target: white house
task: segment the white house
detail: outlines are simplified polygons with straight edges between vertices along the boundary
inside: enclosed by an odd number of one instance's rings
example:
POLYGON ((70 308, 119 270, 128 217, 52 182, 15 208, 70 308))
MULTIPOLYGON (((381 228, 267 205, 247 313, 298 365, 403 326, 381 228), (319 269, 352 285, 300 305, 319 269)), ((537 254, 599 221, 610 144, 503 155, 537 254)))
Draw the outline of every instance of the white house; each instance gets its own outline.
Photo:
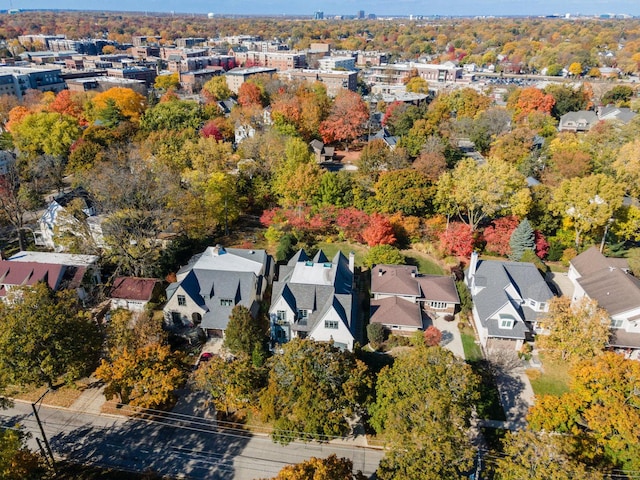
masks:
POLYGON ((469 288, 473 301, 473 319, 483 347, 488 350, 498 348, 519 350, 527 338, 533 335, 536 328, 539 315, 549 311, 549 301, 554 295, 533 263, 486 260, 478 260, 478 255, 475 251, 471 257, 470 264, 465 276, 465 282, 469 288))
POLYGON ((185 267, 181 268, 176 275, 177 281, 167 287, 167 302, 163 310, 166 324, 175 327, 199 327, 209 336, 220 337, 224 335, 232 309, 237 305, 245 306, 255 317, 259 310, 259 303, 268 285, 272 281, 274 265, 272 257, 263 250, 240 249, 232 248, 226 249, 219 245, 213 247, 209 247, 201 254, 194 256, 185 267))
POLYGON ((68 192, 55 196, 45 210, 39 220, 39 230, 35 232, 36 244, 59 252, 64 250, 57 237, 61 234, 76 235, 87 235, 98 246, 104 246, 101 228, 96 212, 93 200, 87 191, 80 187, 68 192), (82 211, 86 218, 79 219, 70 214, 65 214, 67 206, 73 201, 80 202, 82 211))
POLYGON ((624 352, 628 357, 640 359, 640 280, 630 274, 627 260, 622 258, 606 258, 596 247, 592 247, 571 260, 568 275, 574 286, 573 303, 584 297, 595 300, 609 315, 611 319, 611 334, 609 345, 624 352))
POLYGON ((358 305, 354 284, 354 257, 352 253, 348 259, 339 251, 330 262, 323 252, 319 251, 313 259, 309 258, 304 250, 300 250, 286 265, 280 267, 279 280, 273 284, 272 302, 269 311, 271 330, 271 339, 273 344, 284 343, 293 338, 311 338, 317 341, 331 341, 340 348, 352 350, 355 342, 360 337, 356 326, 358 305))
POLYGON ((147 305, 157 297, 157 291, 160 284, 159 280, 152 278, 128 277, 117 277, 114 281, 112 288, 109 295, 111 302, 111 310, 121 308, 136 312, 140 312, 144 311, 147 305))

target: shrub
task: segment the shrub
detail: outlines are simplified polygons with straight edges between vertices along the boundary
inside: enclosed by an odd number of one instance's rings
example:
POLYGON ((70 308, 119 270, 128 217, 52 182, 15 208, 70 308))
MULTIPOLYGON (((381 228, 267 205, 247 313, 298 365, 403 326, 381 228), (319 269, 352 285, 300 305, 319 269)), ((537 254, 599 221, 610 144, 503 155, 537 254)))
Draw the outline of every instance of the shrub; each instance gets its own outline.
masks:
POLYGON ((367 336, 372 346, 376 348, 384 342, 386 333, 383 325, 376 323, 372 323, 367 326, 367 336))

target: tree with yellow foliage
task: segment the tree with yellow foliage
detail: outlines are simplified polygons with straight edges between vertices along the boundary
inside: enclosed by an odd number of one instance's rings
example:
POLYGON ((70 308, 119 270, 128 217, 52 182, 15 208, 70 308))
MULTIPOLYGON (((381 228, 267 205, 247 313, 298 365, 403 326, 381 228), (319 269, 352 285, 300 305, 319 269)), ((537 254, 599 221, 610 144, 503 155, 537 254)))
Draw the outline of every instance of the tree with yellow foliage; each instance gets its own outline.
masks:
POLYGON ((314 457, 297 464, 285 466, 272 480, 364 480, 366 477, 359 471, 353 474, 353 462, 346 458, 338 458, 334 453, 328 457, 323 459, 314 457))
POLYGON ((119 87, 114 87, 104 92, 100 93, 93 98, 92 103, 94 110, 98 112, 108 107, 110 103, 109 100, 113 100, 113 103, 124 117, 134 122, 138 122, 146 107, 146 101, 145 97, 131 89, 119 87))

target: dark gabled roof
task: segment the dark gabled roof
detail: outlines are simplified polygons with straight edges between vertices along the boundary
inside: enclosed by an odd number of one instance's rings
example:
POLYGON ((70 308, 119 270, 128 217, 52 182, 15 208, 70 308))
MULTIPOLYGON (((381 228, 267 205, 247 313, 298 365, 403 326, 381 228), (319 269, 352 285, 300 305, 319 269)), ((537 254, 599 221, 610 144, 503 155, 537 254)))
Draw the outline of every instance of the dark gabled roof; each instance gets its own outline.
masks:
POLYGON ((579 277, 577 281, 589 297, 597 302, 599 306, 607 311, 611 315, 622 313, 640 307, 640 280, 627 273, 622 270, 615 268, 610 269, 608 268, 596 272, 586 277, 579 277))
POLYGON ((420 297, 421 291, 416 277, 418 272, 416 266, 402 265, 386 265, 382 264, 374 266, 371 270, 371 293, 390 294, 420 297))
POLYGON ((141 301, 150 301, 153 295, 154 290, 159 281, 156 279, 151 278, 129 277, 117 277, 114 282, 113 286, 110 293, 111 298, 141 301))
POLYGON ((419 328, 423 327, 421 310, 419 305, 413 302, 397 297, 387 297, 387 298, 376 300, 371 300, 370 313, 370 322, 385 325, 395 325, 419 328))
POLYGON ((85 189, 81 187, 77 187, 69 192, 60 194, 55 196, 53 200, 61 206, 66 207, 69 203, 75 199, 80 199, 85 202, 86 208, 94 208, 95 202, 89 193, 85 189))
POLYGON ((457 304, 461 303, 460 302, 454 279, 450 276, 432 275, 419 275, 417 279, 420 285, 422 292, 422 298, 428 301, 436 301, 457 304))
POLYGON ((621 269, 628 270, 629 268, 627 259, 621 258, 612 258, 604 256, 595 246, 593 246, 571 260, 570 262, 578 273, 583 277, 589 276, 597 272, 612 269, 621 269))

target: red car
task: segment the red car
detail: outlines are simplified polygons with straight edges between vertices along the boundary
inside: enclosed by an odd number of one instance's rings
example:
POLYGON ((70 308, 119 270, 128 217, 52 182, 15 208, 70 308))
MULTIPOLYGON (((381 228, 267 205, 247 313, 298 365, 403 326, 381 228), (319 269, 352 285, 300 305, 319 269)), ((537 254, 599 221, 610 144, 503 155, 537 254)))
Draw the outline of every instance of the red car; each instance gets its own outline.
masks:
POLYGON ((210 360, 213 356, 213 354, 209 352, 205 352, 201 354, 200 359, 201 362, 205 362, 210 360))

